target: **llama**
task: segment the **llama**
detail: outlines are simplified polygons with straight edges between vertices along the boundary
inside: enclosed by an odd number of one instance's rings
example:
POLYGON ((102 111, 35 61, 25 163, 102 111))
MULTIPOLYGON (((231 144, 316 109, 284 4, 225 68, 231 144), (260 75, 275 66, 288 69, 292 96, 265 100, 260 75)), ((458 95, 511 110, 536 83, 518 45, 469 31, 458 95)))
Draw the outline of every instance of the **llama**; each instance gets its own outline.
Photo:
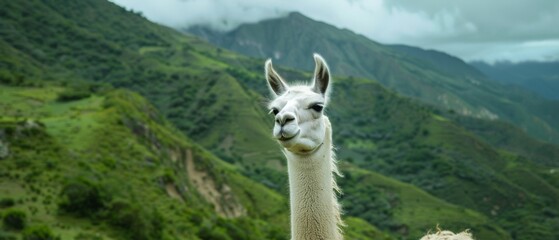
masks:
POLYGON ((265 67, 266 77, 275 99, 269 104, 270 113, 275 115, 275 125, 273 129, 273 135, 283 148, 283 152, 287 159, 290 196, 291 220, 291 236, 293 240, 312 239, 329 239, 336 240, 343 239, 340 228, 343 224, 340 215, 340 209, 335 192, 338 188, 333 174, 339 174, 337 168, 332 146, 331 124, 328 118, 322 113, 327 102, 330 74, 326 63, 320 55, 314 54, 315 64, 314 83, 310 86, 303 85, 295 86, 289 86, 276 72, 272 66, 271 60, 266 60, 265 67))
MULTIPOLYGON (((340 206, 337 200, 336 191, 340 192, 335 180, 335 175, 340 175, 338 171, 332 144, 332 130, 329 118, 322 113, 327 103, 330 88, 330 72, 324 59, 319 54, 314 54, 315 66, 312 85, 303 85, 289 86, 273 68, 271 58, 265 62, 265 73, 268 84, 274 98, 269 104, 270 114, 274 115, 275 123, 273 129, 273 135, 282 147, 283 152, 287 159, 290 198, 291 230, 291 239, 296 240, 343 240, 341 229, 343 225, 340 214, 340 206)), ((453 238, 454 234, 448 235, 449 231, 443 231, 444 235, 439 233, 425 235, 421 240, 470 240, 469 233, 459 234, 460 238, 453 238)))

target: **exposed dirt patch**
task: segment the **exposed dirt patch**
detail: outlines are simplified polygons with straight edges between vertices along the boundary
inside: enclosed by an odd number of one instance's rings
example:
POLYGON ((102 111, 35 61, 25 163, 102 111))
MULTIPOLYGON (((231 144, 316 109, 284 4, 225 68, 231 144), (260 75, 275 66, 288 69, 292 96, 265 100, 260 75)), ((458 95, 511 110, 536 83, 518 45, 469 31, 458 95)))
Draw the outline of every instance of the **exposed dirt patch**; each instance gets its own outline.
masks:
POLYGON ((214 205, 215 211, 220 215, 224 217, 231 218, 238 217, 246 215, 246 210, 236 199, 231 189, 227 184, 223 184, 221 188, 218 188, 215 182, 205 171, 196 169, 192 152, 189 148, 186 152, 186 166, 188 177, 191 182, 202 196, 209 202, 214 205))
POLYGON ((181 152, 180 149, 173 150, 169 149, 168 152, 169 156, 173 163, 175 163, 179 160, 181 156, 180 155, 181 152))
POLYGON ((167 194, 172 198, 180 200, 181 202, 185 202, 184 201, 181 196, 178 192, 175 185, 171 183, 167 183, 165 187, 167 194))

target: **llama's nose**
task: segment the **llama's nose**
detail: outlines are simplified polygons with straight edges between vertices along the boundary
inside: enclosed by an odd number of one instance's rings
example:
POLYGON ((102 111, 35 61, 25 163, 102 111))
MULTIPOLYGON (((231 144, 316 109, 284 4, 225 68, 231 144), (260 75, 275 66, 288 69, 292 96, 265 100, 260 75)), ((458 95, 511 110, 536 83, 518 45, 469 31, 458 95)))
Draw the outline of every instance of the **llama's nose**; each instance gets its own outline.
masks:
POLYGON ((288 123, 295 120, 295 116, 291 113, 286 113, 282 114, 278 114, 276 117, 276 122, 282 126, 283 126, 288 123))

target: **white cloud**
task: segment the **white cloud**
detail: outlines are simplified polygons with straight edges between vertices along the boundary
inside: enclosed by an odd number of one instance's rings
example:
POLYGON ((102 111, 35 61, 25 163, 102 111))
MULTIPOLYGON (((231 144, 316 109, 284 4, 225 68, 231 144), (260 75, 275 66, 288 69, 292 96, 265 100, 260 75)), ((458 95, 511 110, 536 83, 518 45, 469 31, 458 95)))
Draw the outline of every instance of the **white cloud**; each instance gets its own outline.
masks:
POLYGON ((559 61, 559 40, 542 40, 540 41, 514 42, 484 43, 467 43, 445 44, 440 48, 448 52, 455 52, 467 61, 485 61, 489 63, 493 63, 501 61, 520 62, 529 60, 536 61, 559 61))
POLYGON ((346 28, 383 43, 400 43, 442 50, 466 59, 481 59, 492 61, 497 58, 534 60, 554 58, 559 50, 559 46, 553 44, 542 46, 534 46, 529 43, 545 41, 559 41, 559 28, 555 27, 559 17, 559 1, 550 0, 534 2, 529 0, 497 0, 488 2, 483 0, 455 1, 426 0, 418 1, 396 0, 334 0, 330 1, 314 0, 270 0, 266 1, 252 0, 111 0, 117 4, 142 12, 150 20, 177 28, 199 25, 207 25, 219 30, 230 30, 243 23, 256 22, 265 19, 281 17, 292 11, 297 11, 314 19, 328 23, 341 28, 346 28))
POLYGON ((397 6, 387 6, 383 0, 357 0, 353 1, 341 0, 330 1, 314 0, 307 1, 291 0, 276 0, 268 1, 246 0, 231 1, 225 0, 135 0, 113 0, 113 2, 141 12, 147 17, 153 21, 177 28, 202 24, 207 25, 219 30, 230 30, 243 23, 254 22, 264 19, 280 17, 292 11, 298 11, 314 19, 326 22, 335 26, 349 29, 367 36, 381 42, 396 42, 406 39, 411 42, 432 38, 452 36, 463 30, 475 31, 475 25, 469 22, 457 21, 461 18, 458 9, 449 10, 445 9, 431 14, 421 11, 410 11, 397 6))
POLYGON ((229 30, 234 28, 243 23, 255 22, 272 17, 277 17, 285 15, 285 11, 281 11, 275 4, 267 4, 263 1, 251 0, 234 1, 220 0, 120 0, 112 0, 112 2, 133 10, 140 11, 150 20, 175 28, 187 27, 195 25, 207 25, 220 30, 229 30))

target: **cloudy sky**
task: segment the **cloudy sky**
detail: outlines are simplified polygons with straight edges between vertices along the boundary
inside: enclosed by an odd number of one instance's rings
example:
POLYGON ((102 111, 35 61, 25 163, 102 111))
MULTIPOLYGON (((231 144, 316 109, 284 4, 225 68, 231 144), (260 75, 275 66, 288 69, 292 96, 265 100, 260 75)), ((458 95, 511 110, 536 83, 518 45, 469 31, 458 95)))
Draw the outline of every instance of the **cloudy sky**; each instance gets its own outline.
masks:
POLYGON ((515 62, 529 60, 547 61, 559 59, 559 0, 375 0, 333 0, 329 1, 317 0, 184 0, 111 0, 127 8, 142 12, 148 19, 171 27, 180 28, 199 24, 207 25, 220 30, 230 30, 243 23, 250 23, 265 19, 281 17, 292 11, 298 11, 314 19, 326 22, 341 28, 346 28, 382 43, 398 43, 419 46, 424 48, 441 50, 468 60, 484 60, 490 62, 507 60, 515 62))

